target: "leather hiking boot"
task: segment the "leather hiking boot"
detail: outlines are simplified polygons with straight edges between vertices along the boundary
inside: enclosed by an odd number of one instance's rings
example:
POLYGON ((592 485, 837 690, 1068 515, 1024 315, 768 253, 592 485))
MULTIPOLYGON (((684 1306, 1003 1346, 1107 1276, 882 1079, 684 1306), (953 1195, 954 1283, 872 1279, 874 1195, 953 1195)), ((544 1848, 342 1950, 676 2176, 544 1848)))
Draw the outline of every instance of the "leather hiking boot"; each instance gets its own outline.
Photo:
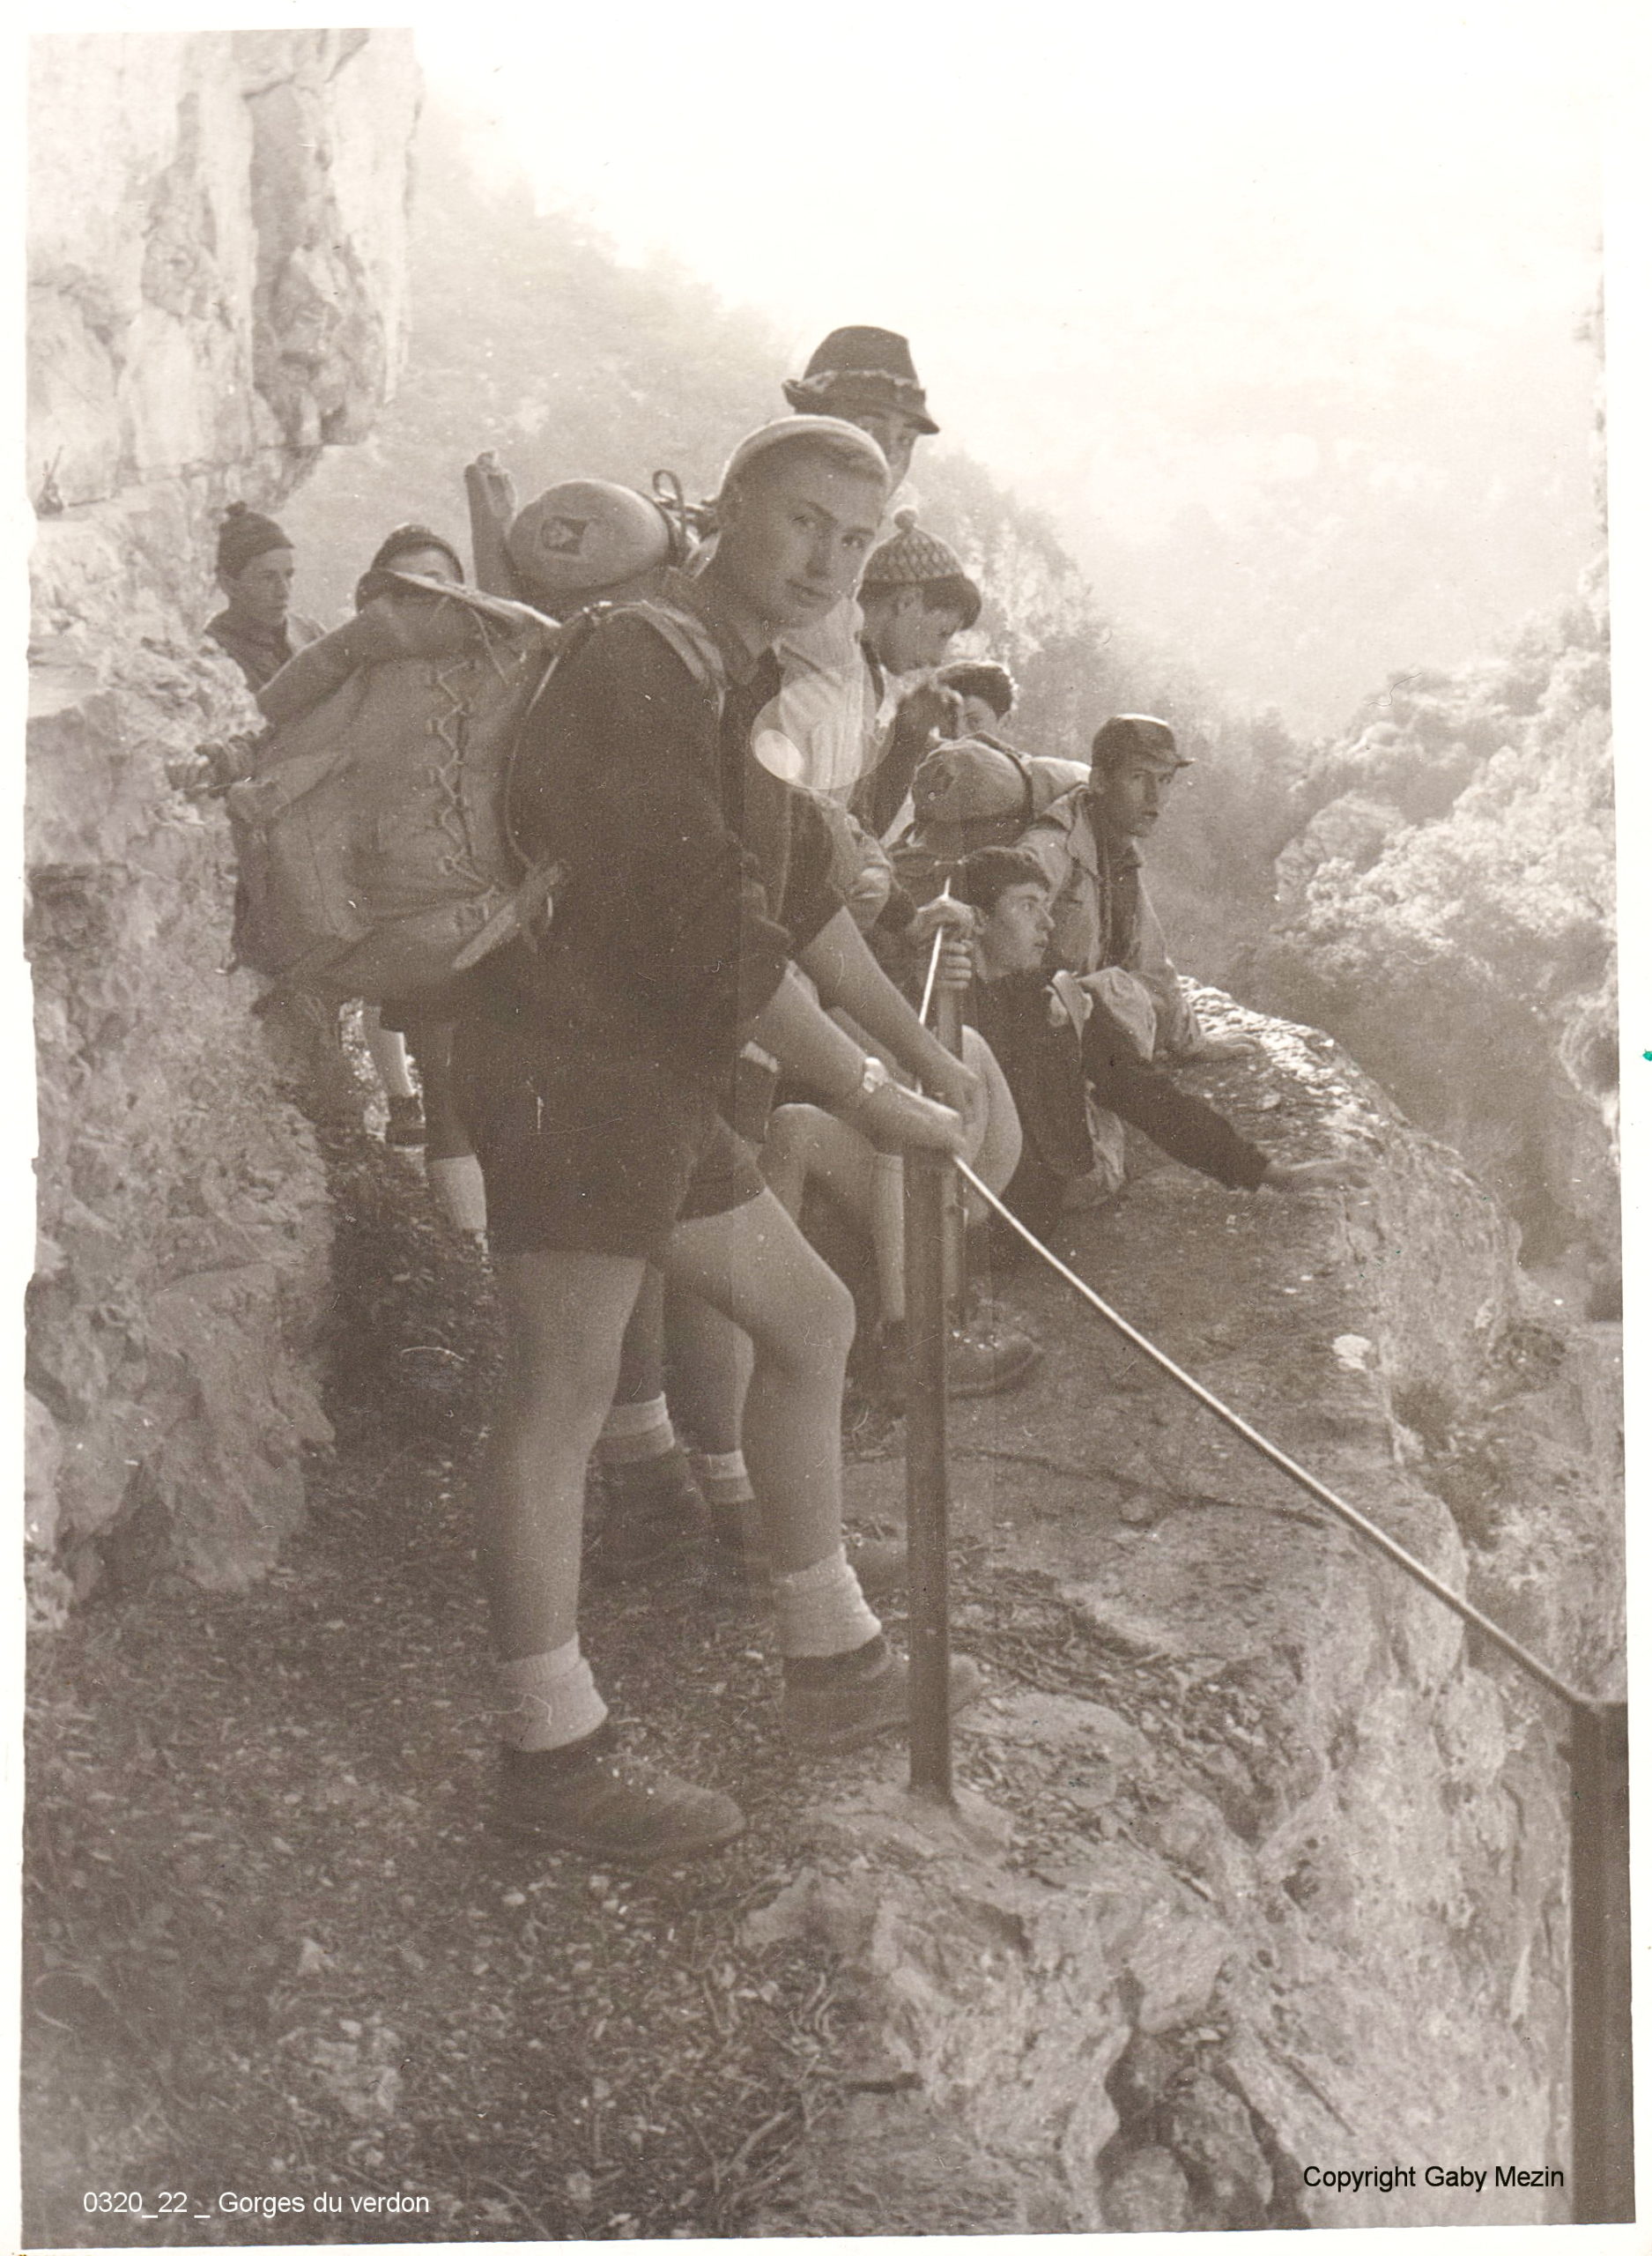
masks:
POLYGON ((606 1721, 593 1734, 572 1747, 537 1754, 502 1748, 502 1773, 493 1822, 496 1829, 587 1856, 596 1862, 641 1866, 678 1861, 723 1846, 745 1830, 745 1814, 729 1795, 690 1784, 620 1754, 613 1725, 606 1721))
POLYGON ((676 1448, 658 1457, 626 1464, 595 1466, 604 1509, 600 1529, 590 1548, 590 1567, 597 1580, 611 1583, 643 1580, 683 1566, 699 1554, 707 1532, 707 1510, 683 1451, 676 1448))
MULTIPOLYGON (((946 1347, 946 1392, 950 1398, 967 1399, 1002 1392, 1021 1383, 1042 1360, 1042 1351, 1028 1336, 1008 1326, 976 1325, 967 1329, 955 1326, 949 1334, 946 1347)), ((907 1338, 904 1322, 885 1325, 877 1344, 880 1390, 891 1401, 904 1402, 907 1391, 907 1338)))
MULTIPOLYGON (((854 1748, 887 1733, 907 1730, 908 1719, 908 1665, 880 1635, 858 1651, 826 1660, 786 1660, 781 1718, 787 1738, 796 1747, 812 1752, 839 1752, 854 1748)), ((967 1656, 954 1656, 950 1662, 949 1708, 953 1713, 979 1696, 983 1687, 979 1668, 967 1656)))
POLYGON ((384 1139, 388 1146, 398 1148, 416 1148, 423 1146, 427 1139, 421 1100, 418 1095, 390 1095, 387 1097, 388 1117, 384 1139))

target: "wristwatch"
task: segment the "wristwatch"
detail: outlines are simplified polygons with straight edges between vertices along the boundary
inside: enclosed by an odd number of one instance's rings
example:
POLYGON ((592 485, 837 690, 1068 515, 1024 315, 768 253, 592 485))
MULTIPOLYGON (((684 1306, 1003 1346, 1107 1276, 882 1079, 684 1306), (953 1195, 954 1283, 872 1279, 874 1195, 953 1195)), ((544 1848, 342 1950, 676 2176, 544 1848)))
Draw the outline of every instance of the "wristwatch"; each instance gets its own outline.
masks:
POLYGON ((870 1099, 888 1084, 890 1077, 883 1060, 875 1055, 868 1054, 863 1059, 857 1086, 853 1096, 856 1102, 870 1099))

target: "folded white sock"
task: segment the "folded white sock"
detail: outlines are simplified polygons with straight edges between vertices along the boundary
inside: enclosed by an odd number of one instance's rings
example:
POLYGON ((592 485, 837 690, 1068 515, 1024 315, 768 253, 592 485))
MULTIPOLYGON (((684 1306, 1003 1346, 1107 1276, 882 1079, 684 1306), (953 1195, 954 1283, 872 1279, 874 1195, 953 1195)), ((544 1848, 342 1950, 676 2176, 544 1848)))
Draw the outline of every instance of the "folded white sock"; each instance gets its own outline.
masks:
POLYGON ((822 1659, 860 1648, 879 1634, 882 1623, 868 1606, 841 1544, 832 1555, 800 1570, 775 1573, 771 1577, 781 1653, 785 1659, 822 1659))
POLYGON ((577 1636, 556 1650, 497 1664, 504 1714, 500 1732, 506 1744, 522 1752, 540 1752, 568 1745, 589 1735, 604 1720, 608 1710, 596 1689, 577 1636))
POLYGON ((712 1507, 735 1509, 755 1501, 743 1451, 737 1451, 723 1453, 692 1452, 691 1460, 693 1471, 706 1503, 712 1507))
POLYGON ((604 1464, 636 1463, 669 1453, 678 1443, 663 1393, 641 1403, 616 1403, 611 1406, 594 1451, 596 1461, 604 1464))
POLYGON ((486 1208, 484 1180, 479 1161, 473 1154, 426 1159, 426 1176, 432 1192, 455 1228, 481 1236, 486 1231, 486 1208))

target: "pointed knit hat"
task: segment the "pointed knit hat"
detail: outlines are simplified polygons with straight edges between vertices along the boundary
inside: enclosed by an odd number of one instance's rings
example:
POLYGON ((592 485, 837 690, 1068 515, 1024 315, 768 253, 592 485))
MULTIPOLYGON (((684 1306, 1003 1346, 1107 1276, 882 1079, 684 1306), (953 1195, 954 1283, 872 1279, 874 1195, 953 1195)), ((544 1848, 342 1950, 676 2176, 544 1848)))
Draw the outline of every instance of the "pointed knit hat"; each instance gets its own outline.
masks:
POLYGON ((948 578, 970 578, 959 556, 945 542, 917 526, 915 511, 903 507, 894 513, 895 532, 871 553, 863 575, 863 587, 922 584, 948 578))
POLYGON ((216 552, 217 570, 226 578, 236 578, 256 557, 278 548, 291 548, 291 539, 274 520, 250 508, 243 500, 231 502, 219 530, 216 552))

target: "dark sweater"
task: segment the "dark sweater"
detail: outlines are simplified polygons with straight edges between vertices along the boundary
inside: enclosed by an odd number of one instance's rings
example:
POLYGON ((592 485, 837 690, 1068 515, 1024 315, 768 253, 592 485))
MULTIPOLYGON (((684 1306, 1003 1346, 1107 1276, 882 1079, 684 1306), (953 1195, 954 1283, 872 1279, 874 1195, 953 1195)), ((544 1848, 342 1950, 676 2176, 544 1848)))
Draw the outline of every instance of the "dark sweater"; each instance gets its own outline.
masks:
POLYGON ((1170 1156, 1232 1188, 1255 1190, 1267 1169, 1269 1156, 1240 1135, 1220 1113, 1140 1059, 1100 1008, 1093 1011, 1080 1042, 1068 1021, 1052 1027, 1048 1006, 1049 991, 1040 973, 990 983, 976 980, 965 1009, 996 1057, 1016 1102, 1026 1138, 1050 1173, 1063 1178, 1085 1174, 1093 1163, 1085 1100, 1086 1083, 1100 1104, 1141 1131, 1170 1156))
POLYGON ((300 614, 289 613, 281 627, 267 629, 236 621, 226 610, 209 622, 204 631, 241 668, 248 687, 256 695, 299 650, 322 637, 323 630, 316 622, 300 614))
POLYGON ((525 731, 512 783, 511 817, 525 852, 564 865, 551 933, 533 949, 520 941, 485 961, 471 976, 472 992, 493 1015, 519 1020, 566 1043, 652 1057, 719 1087, 726 1083, 750 1020, 774 993, 789 960, 818 934, 842 904, 830 880, 831 835, 812 801, 763 768, 749 750, 752 722, 779 689, 778 666, 767 652, 743 673, 733 657, 725 694, 694 679, 682 660, 638 612, 613 612, 559 664, 525 731))

